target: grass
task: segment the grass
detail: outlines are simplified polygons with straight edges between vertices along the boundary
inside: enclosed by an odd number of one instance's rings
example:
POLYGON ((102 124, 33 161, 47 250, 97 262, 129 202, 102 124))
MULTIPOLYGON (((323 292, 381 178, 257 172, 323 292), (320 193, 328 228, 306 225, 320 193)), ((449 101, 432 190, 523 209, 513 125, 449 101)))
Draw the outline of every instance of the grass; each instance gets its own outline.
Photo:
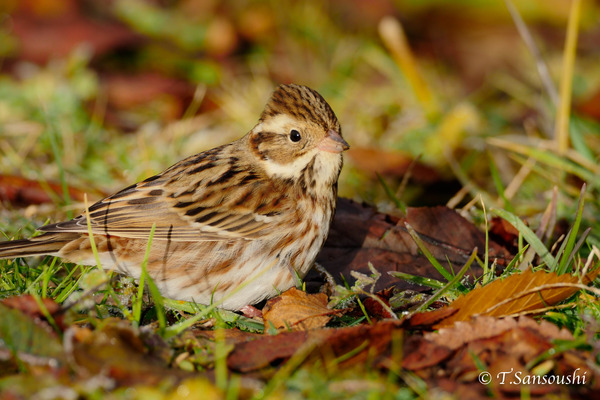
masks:
MULTIPOLYGON (((251 128, 274 82, 289 78, 315 87, 326 97, 342 121, 345 138, 354 146, 401 150, 437 168, 444 177, 460 182, 461 191, 442 194, 486 232, 491 214, 509 221, 519 232, 518 250, 506 270, 535 266, 560 273, 579 272, 600 244, 600 140, 600 124, 572 113, 570 95, 581 101, 576 82, 591 86, 598 82, 596 68, 578 69, 590 55, 575 54, 581 2, 574 0, 572 16, 564 24, 568 40, 563 49, 549 50, 545 57, 552 75, 553 59, 563 55, 564 68, 552 77, 561 82, 559 108, 523 76, 514 78, 509 70, 500 70, 474 93, 466 93, 458 76, 441 60, 430 60, 416 52, 405 34, 410 31, 393 19, 385 19, 377 34, 344 28, 337 15, 316 1, 289 5, 291 10, 274 7, 270 17, 277 22, 276 31, 286 50, 278 53, 268 40, 253 42, 237 62, 244 75, 220 65, 217 58, 197 60, 198 44, 161 27, 155 20, 183 21, 176 31, 188 34, 206 28, 178 10, 162 14, 160 9, 142 8, 143 13, 154 17, 144 20, 119 1, 119 17, 147 37, 169 42, 170 57, 161 57, 154 66, 162 72, 185 71, 180 75, 198 87, 181 121, 157 118, 148 110, 163 103, 153 98, 150 105, 118 111, 117 117, 152 117, 130 134, 102 117, 108 113, 95 61, 82 49, 42 66, 32 66, 19 78, 2 71, 0 82, 0 174, 17 173, 39 182, 58 181, 63 189, 53 205, 0 209, 0 229, 7 239, 31 236, 36 226, 74 216, 86 207, 69 198, 67 186, 112 191, 164 169, 177 160, 239 136, 251 128), (535 231, 547 218, 570 227, 562 238, 535 231), (217 108, 194 114, 208 98, 217 108), (537 118, 534 123, 519 116, 533 111, 537 118), (554 206, 546 217, 544 213, 550 201, 554 206)), ((139 288, 128 278, 112 277, 91 267, 73 265, 51 257, 0 262, 0 298, 24 294, 53 299, 69 308, 64 316, 73 324, 94 326, 115 316, 155 332, 171 345, 191 326, 209 320, 217 326, 213 350, 197 346, 196 353, 214 351, 215 388, 227 399, 246 398, 240 376, 227 376, 225 330, 236 328, 257 333, 264 330, 260 323, 220 309, 163 299, 146 273, 139 288)), ((386 375, 363 366, 347 370, 332 365, 303 365, 311 346, 301 349, 259 390, 253 393, 254 398, 415 398, 432 394, 419 377, 400 369, 386 375)), ((340 182, 340 193, 398 213, 423 201, 432 189, 396 176, 379 176, 359 170, 348 156, 340 182)), ((576 335, 576 344, 557 345, 556 352, 573 345, 586 346, 599 337, 590 320, 600 316, 596 296, 583 292, 568 301, 573 307, 548 311, 542 317, 568 329, 576 335)), ((471 288, 461 282, 462 274, 474 260, 474 255, 456 275, 432 257, 428 257, 447 282, 427 282, 439 292, 421 305, 421 309, 437 298, 449 299, 471 288)), ((539 60, 525 52, 518 56, 519 69, 535 76, 539 60)), ((168 51, 153 40, 136 55, 141 59, 168 51)), ((351 319, 338 318, 334 323, 343 326, 371 321, 359 299, 364 315, 351 319)), ((199 360, 181 364, 194 371, 208 368, 199 360)), ((145 389, 162 399, 168 390, 154 387, 145 389)), ((413 235, 424 255, 429 253, 417 236, 413 235)), ((348 297, 354 296, 359 289, 346 287, 348 297)), ((488 259, 475 261, 491 270, 488 259)), ((84 396, 100 395, 79 388, 84 396)), ((109 395, 127 396, 118 390, 109 395)))

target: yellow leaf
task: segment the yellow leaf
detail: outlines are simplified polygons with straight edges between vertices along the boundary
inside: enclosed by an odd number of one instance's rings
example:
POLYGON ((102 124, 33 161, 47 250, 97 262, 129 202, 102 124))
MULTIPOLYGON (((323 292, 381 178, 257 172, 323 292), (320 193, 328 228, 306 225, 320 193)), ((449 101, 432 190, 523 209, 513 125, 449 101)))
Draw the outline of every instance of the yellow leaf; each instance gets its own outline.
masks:
MULTIPOLYGON (((544 271, 533 272, 528 270, 518 274, 512 275, 504 279, 498 279, 487 285, 475 289, 451 303, 447 306, 458 311, 437 324, 435 328, 448 326, 457 321, 465 321, 476 315, 484 315, 500 317, 540 309, 554 305, 580 290, 577 286, 565 286, 578 283, 579 277, 568 274, 558 275, 544 271)), ((600 269, 587 274, 583 280, 584 284, 593 281, 600 271, 600 269)))

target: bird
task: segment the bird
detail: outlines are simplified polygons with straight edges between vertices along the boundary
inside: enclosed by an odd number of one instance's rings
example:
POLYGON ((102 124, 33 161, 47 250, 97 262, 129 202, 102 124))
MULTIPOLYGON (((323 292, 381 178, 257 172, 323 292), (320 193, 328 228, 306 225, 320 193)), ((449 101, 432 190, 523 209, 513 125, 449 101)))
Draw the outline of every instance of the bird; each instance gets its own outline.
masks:
POLYGON ((247 134, 232 142, 183 159, 160 173, 125 188, 97 202, 73 219, 40 227, 41 234, 32 238, 0 242, 0 259, 46 255, 55 256, 80 265, 98 265, 92 246, 96 247, 101 267, 140 279, 144 261, 147 272, 164 297, 235 310, 261 302, 299 284, 311 268, 328 235, 336 208, 338 179, 343 165, 343 152, 350 147, 342 136, 341 126, 331 107, 318 92, 306 86, 294 84, 284 84, 277 87, 266 104, 257 123, 247 134), (149 244, 149 256, 144 257, 149 244))

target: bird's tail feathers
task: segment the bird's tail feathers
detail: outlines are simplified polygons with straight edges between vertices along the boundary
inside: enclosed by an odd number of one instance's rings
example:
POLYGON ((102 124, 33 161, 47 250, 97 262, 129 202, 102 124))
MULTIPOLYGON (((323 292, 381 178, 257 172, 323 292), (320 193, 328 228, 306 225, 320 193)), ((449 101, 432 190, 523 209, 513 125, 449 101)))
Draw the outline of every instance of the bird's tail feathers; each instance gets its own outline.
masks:
POLYGON ((69 241, 55 236, 56 235, 48 234, 37 237, 34 239, 28 239, 0 242, 0 259, 11 258, 24 257, 40 255, 56 255, 59 250, 69 241))

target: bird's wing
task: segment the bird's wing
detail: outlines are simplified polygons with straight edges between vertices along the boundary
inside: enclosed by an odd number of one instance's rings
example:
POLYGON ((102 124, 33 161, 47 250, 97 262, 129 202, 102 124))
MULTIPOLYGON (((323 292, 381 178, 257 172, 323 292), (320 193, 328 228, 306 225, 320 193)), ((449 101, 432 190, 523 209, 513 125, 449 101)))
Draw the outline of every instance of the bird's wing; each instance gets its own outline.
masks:
MULTIPOLYGON (((89 216, 92 232, 130 238, 148 239, 152 226, 155 225, 154 239, 161 240, 186 241, 236 239, 257 239, 276 233, 276 226, 283 220, 282 211, 295 207, 282 188, 275 187, 250 169, 239 164, 238 158, 230 155, 226 148, 218 148, 181 161, 162 173, 124 189, 98 202, 89 208, 89 216)), ((47 232, 71 232, 88 233, 86 213, 71 220, 43 227, 39 229, 47 232)))

